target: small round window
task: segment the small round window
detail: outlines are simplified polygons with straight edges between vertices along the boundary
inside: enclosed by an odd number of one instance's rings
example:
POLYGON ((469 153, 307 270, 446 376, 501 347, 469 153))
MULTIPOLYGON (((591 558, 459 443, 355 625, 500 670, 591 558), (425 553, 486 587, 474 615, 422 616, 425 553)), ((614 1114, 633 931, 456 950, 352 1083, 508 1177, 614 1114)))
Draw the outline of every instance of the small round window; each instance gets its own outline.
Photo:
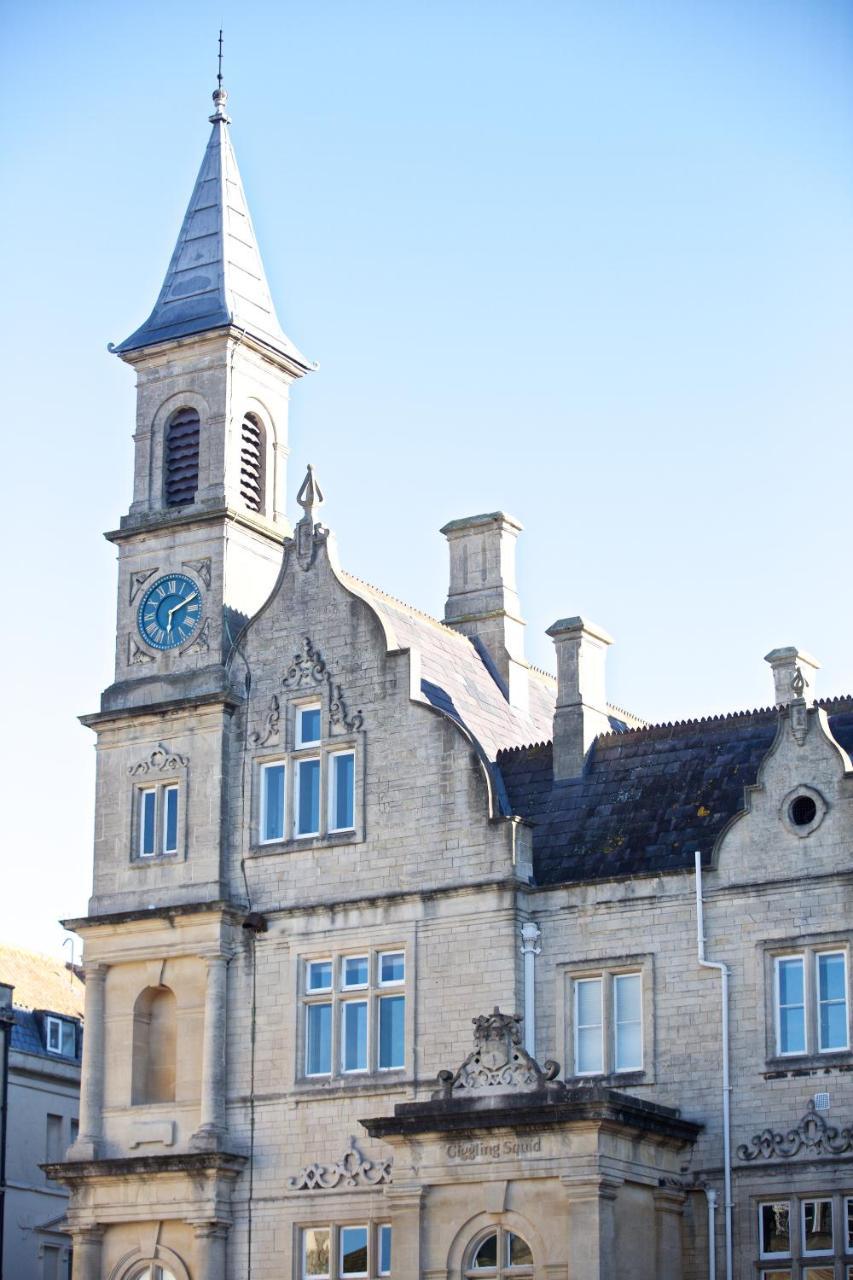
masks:
POLYGON ((792 834, 802 838, 811 834, 821 823, 827 811, 827 805, 822 795, 816 790, 808 786, 801 785, 788 794, 783 801, 780 815, 784 824, 792 834))

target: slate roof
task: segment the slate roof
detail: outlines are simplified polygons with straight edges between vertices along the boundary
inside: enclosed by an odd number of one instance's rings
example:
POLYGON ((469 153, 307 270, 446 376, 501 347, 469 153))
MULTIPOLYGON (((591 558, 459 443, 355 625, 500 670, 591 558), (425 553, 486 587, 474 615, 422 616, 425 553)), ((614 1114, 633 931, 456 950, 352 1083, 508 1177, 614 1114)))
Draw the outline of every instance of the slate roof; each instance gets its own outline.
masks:
MULTIPOLYGON (((498 753, 498 764, 512 811, 528 820, 533 828, 534 882, 543 885, 692 868, 695 849, 707 864, 717 838, 732 818, 746 807, 744 788, 756 783, 759 768, 774 739, 779 719, 775 708, 692 721, 648 727, 600 736, 593 746, 582 777, 557 782, 553 781, 551 742, 498 753)), ((821 701, 836 739, 848 753, 853 753, 853 697, 821 701)))
POLYGON ((147 321, 113 351, 120 354, 169 340, 232 325, 247 331, 307 370, 313 367, 281 330, 264 270, 229 131, 223 99, 211 119, 212 130, 178 238, 157 302, 147 321))
MULTIPOLYGON (((50 1013, 78 1020, 83 1018, 85 985, 76 972, 68 969, 62 961, 9 946, 0 944, 0 982, 13 986, 14 1021, 11 1042, 13 1048, 59 1061, 72 1061, 47 1052, 43 1031, 43 1013, 50 1013)), ((77 1034, 78 1060, 81 1037, 77 1034)))

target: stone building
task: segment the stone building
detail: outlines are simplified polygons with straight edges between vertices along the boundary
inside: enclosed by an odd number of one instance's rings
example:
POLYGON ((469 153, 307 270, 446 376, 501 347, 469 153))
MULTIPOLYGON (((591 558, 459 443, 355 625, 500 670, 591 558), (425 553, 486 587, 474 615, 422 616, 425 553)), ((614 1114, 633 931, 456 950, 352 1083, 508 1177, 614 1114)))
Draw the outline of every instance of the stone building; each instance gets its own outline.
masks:
POLYGON ((0 1192, 2 1196, 2 1231, 0 1235, 0 1274, 4 1280, 65 1280, 70 1275, 71 1241, 64 1223, 68 1192, 46 1178, 42 1165, 63 1159, 67 1147, 77 1137, 82 1042, 83 982, 75 969, 50 958, 0 944, 0 998, 0 1037, 7 1027, 8 1047, 4 1052, 0 1090, 4 1102, 0 1127, 0 1192))
POLYGON ((553 624, 557 679, 528 664, 513 559, 520 524, 500 511, 447 523, 450 588, 441 622, 343 571, 332 532, 319 520, 320 484, 310 467, 297 493, 302 515, 293 529, 286 518, 288 393, 312 367, 278 326, 217 90, 208 150, 153 314, 116 352, 137 371, 134 499, 119 526, 115 679, 86 723, 98 736, 94 887, 87 918, 69 923, 85 939, 87 1027, 79 1141, 51 1173, 70 1188, 75 1280, 302 1280, 397 1279, 698 1280, 709 1275, 768 1280, 853 1280, 853 1104, 850 997, 853 699, 815 700, 816 662, 792 647, 768 654, 774 693, 770 709, 652 727, 607 703, 604 630, 574 615, 553 624))

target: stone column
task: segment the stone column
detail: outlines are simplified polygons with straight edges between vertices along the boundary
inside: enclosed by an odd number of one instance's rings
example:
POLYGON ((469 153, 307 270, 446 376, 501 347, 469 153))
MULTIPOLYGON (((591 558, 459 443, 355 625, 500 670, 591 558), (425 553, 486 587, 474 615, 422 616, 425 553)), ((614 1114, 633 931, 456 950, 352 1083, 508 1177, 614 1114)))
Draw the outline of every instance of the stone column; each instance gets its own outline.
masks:
POLYGON ((224 953, 216 952, 205 956, 207 968, 203 1036, 200 1124, 191 1141, 192 1148, 198 1150, 215 1150, 221 1145, 225 1130, 225 1037, 228 957, 224 953))
POLYGON ((102 1138, 102 1122, 105 1062, 105 982, 108 966, 98 963, 85 964, 85 1008, 78 1138, 68 1152, 69 1159, 88 1160, 97 1159, 102 1138))
POLYGON ((531 1057, 536 1058, 535 1002, 535 957, 542 953, 539 941, 542 931, 537 923, 530 921, 522 924, 521 928, 522 944, 521 949, 524 959, 524 1047, 531 1057))
POLYGON ((219 1219, 193 1223, 195 1242, 195 1274, 202 1280, 226 1280, 226 1252, 229 1224, 219 1219))
POLYGON ((615 1204, 622 1180, 602 1175, 567 1175, 560 1178, 568 1193, 568 1255, 571 1260, 570 1280, 595 1280, 616 1275, 619 1271, 615 1245, 615 1204))
POLYGON ((72 1280, 102 1280, 101 1261, 102 1255, 103 1227, 97 1224, 84 1227, 71 1227, 73 1256, 72 1269, 72 1280))
POLYGON ((679 1187, 661 1186, 654 1190, 656 1229, 656 1275, 665 1276, 670 1280, 683 1280, 682 1220, 686 1194, 679 1187))
POLYGON ((392 1269, 395 1280, 420 1280, 421 1274, 420 1242, 421 1230, 421 1204, 423 1189, 419 1184, 411 1182, 394 1184, 385 1188, 385 1195, 389 1210, 389 1219, 392 1225, 392 1269))

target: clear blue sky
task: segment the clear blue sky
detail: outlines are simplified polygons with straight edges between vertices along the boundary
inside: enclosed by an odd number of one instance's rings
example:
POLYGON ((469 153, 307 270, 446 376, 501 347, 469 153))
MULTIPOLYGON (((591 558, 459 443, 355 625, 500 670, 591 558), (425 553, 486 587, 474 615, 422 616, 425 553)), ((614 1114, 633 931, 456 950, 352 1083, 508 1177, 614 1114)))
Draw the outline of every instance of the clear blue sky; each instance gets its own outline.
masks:
MULTIPOLYGON (((523 521, 519 581, 532 661, 552 666, 545 629, 556 617, 582 612, 613 633, 608 690, 613 701, 657 721, 768 703, 772 683, 762 656, 772 647, 796 642, 822 660, 820 693, 853 689, 848 535, 851 462, 853 245, 853 7, 828 0, 638 3, 454 0, 318 0, 306 6, 249 1, 226 9, 226 75, 235 147, 284 328, 321 367, 293 393, 291 494, 308 459, 317 466, 346 568, 435 614, 442 610, 447 568, 439 526, 450 518, 503 507, 523 521)), ((157 293, 206 142, 221 3, 5 3, 2 8, 3 415, 5 427, 2 830, 4 862, 0 938, 46 949, 60 945, 56 917, 84 912, 90 880, 93 747, 75 715, 93 710, 113 671, 114 551, 100 538, 130 503, 134 375, 105 350, 145 319, 157 293)))

